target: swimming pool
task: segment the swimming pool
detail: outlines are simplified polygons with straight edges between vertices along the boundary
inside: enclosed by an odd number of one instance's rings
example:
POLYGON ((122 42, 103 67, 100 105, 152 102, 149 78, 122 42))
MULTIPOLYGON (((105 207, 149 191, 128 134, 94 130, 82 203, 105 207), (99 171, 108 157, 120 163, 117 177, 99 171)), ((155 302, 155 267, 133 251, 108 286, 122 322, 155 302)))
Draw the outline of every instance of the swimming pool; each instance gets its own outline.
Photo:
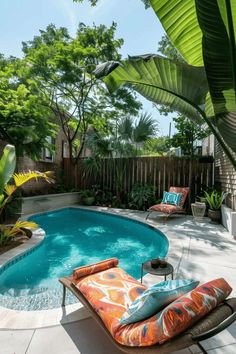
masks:
MULTIPOLYGON (((0 276, 0 305, 11 309, 22 310, 40 310, 61 307, 62 288, 58 281, 60 277, 71 274, 73 269, 79 266, 95 262, 112 257, 117 257, 120 261, 120 266, 136 278, 140 278, 140 264, 150 258, 167 255, 169 244, 167 239, 163 233, 145 224, 122 217, 100 212, 92 211, 76 208, 66 208, 61 210, 36 215, 30 218, 39 224, 46 231, 46 236, 42 244, 31 253, 8 267, 0 276)), ((67 304, 78 302, 72 295, 68 295, 67 304)))

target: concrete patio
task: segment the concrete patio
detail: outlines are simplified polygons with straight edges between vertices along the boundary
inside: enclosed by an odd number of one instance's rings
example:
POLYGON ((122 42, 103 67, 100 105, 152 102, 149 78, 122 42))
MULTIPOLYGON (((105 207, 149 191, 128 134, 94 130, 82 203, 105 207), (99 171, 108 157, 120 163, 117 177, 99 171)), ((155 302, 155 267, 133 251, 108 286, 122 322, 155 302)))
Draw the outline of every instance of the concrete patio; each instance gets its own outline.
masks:
MULTIPOLYGON (((236 241, 232 239, 226 230, 220 225, 211 225, 208 218, 204 218, 204 222, 197 222, 191 217, 182 217, 184 216, 173 217, 164 223, 162 218, 154 213, 148 222, 159 229, 166 234, 170 242, 170 248, 169 261, 175 266, 175 277, 192 277, 202 282, 219 277, 224 277, 231 285, 234 288, 232 296, 236 296, 236 241)), ((0 354, 97 354, 122 354, 113 345, 100 328, 84 309, 79 309, 83 312, 82 319, 78 321, 73 316, 74 322, 69 323, 65 320, 67 316, 67 312, 62 312, 63 324, 43 328, 21 329, 14 330, 14 323, 8 328, 0 329, 0 354)), ((209 354, 236 354, 236 325, 233 325, 225 331, 211 339, 202 343, 204 348, 208 350, 209 354)), ((114 213, 128 216, 144 221, 147 213, 139 212, 125 211, 115 210, 114 213)), ((193 354, 200 353, 200 350, 194 346, 186 350, 175 352, 177 354, 193 354)), ((157 277, 148 275, 145 278, 145 283, 149 285, 157 281, 157 277)))

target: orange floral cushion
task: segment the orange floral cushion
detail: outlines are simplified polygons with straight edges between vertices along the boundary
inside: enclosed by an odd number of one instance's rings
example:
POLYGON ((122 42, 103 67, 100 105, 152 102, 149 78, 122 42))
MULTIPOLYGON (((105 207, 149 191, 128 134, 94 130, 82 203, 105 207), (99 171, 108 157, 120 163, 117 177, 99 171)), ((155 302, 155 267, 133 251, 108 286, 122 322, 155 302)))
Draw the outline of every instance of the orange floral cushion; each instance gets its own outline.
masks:
POLYGON ((223 279, 217 279, 197 287, 189 293, 184 295, 155 315, 146 320, 127 325, 121 325, 120 319, 134 300, 147 289, 145 287, 120 268, 114 267, 109 269, 78 279, 76 286, 86 298, 102 320, 109 331, 116 341, 123 345, 130 346, 150 346, 159 343, 163 343, 173 337, 183 332, 209 312, 225 299, 226 299, 232 290, 228 283, 223 279))
POLYGON ((144 346, 164 343, 168 340, 183 332, 212 310, 220 303, 228 297, 232 290, 228 283, 223 278, 211 281, 196 288, 187 294, 181 297, 154 316, 144 321, 129 325, 124 326, 117 329, 115 334, 115 338, 119 343, 130 346, 144 346))
POLYGON ((74 281, 76 281, 82 277, 106 270, 110 268, 115 267, 117 266, 119 262, 118 259, 114 258, 111 258, 91 265, 83 266, 78 268, 73 271, 73 277, 74 281))
POLYGON ((168 214, 175 213, 179 211, 180 211, 184 210, 181 208, 183 207, 172 205, 161 203, 159 204, 154 205, 148 209, 150 210, 160 212, 166 213, 168 214))
POLYGON ((146 287, 129 275, 121 268, 111 268, 111 269, 85 277, 77 282, 76 286, 82 293, 90 303, 94 309, 99 315, 110 332, 114 337, 116 328, 120 326, 119 321, 120 319, 126 311, 129 305, 141 294, 146 290, 146 287))

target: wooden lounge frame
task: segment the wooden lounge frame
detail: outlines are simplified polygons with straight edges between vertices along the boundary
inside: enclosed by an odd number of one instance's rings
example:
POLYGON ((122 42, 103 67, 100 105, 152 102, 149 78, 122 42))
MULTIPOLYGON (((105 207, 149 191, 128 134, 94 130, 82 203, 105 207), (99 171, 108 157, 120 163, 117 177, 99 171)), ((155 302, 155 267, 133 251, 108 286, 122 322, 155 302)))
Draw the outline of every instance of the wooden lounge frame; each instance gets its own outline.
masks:
POLYGON ((58 280, 63 286, 63 295, 62 306, 65 306, 66 293, 66 289, 70 290, 74 295, 84 306, 90 312, 91 316, 95 319, 105 332, 116 347, 122 352, 130 354, 169 354, 175 351, 190 347, 190 346, 195 344, 201 349, 202 353, 207 354, 207 352, 200 343, 202 341, 212 337, 221 332, 233 323, 236 319, 236 298, 231 298, 226 300, 193 326, 180 335, 165 343, 151 346, 139 347, 131 347, 122 345, 115 341, 99 316, 85 297, 73 283, 71 277, 65 277, 58 280))
MULTIPOLYGON (((181 214, 186 216, 187 214, 186 208, 182 207, 180 208, 179 209, 169 213, 161 212, 165 217, 165 221, 167 221, 170 216, 174 215, 181 214)), ((148 213, 145 219, 146 220, 148 219, 151 214, 151 213, 155 212, 159 212, 160 211, 156 211, 154 210, 148 209, 147 211, 148 213)))

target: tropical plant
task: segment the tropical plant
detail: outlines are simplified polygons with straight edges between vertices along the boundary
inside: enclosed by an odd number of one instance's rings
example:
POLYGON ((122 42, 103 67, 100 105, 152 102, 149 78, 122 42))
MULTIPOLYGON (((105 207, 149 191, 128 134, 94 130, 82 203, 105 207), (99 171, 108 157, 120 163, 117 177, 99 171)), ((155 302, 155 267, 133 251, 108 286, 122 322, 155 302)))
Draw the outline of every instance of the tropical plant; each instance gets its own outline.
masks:
MULTIPOLYGON (((50 172, 43 173, 36 171, 23 172, 19 173, 14 173, 16 164, 16 159, 15 150, 14 146, 8 145, 3 149, 3 154, 0 160, 0 217, 5 206, 11 199, 15 191, 25 183, 31 179, 35 179, 42 178, 48 182, 52 182, 53 180, 50 172)), ((25 221, 17 221, 15 225, 8 226, 0 223, 0 246, 11 240, 17 233, 21 227, 28 227, 33 228, 37 226, 36 224, 31 222, 25 221)))
POLYGON ((80 191, 80 196, 81 194, 82 199, 88 198, 95 197, 95 193, 93 189, 84 189, 80 191))
POLYGON ((153 204, 155 201, 155 192, 153 186, 147 185, 135 184, 132 189, 130 193, 130 201, 129 206, 136 209, 147 210, 149 206, 153 204))
POLYGON ((215 190, 211 191, 213 192, 206 192, 205 190, 204 194, 207 202, 208 203, 211 210, 219 210, 227 195, 227 193, 223 192, 219 192, 215 190))
POLYGON ((29 228, 33 230, 34 229, 38 227, 38 225, 34 222, 24 221, 20 221, 18 220, 14 225, 10 226, 4 225, 5 224, 0 224, 0 246, 3 246, 9 243, 14 237, 18 235, 22 235, 26 236, 25 228, 29 228))
POLYGON ((127 84, 148 99, 156 103, 170 106, 195 121, 205 121, 235 168, 236 168, 236 160, 235 156, 236 148, 236 59, 235 43, 236 39, 236 2, 232 0, 188 0, 184 1, 150 0, 151 5, 160 20, 170 39, 184 59, 186 63, 170 60, 157 55, 147 55, 132 57, 122 63, 112 62, 107 63, 97 68, 96 74, 103 78, 111 93, 123 84, 127 84))

